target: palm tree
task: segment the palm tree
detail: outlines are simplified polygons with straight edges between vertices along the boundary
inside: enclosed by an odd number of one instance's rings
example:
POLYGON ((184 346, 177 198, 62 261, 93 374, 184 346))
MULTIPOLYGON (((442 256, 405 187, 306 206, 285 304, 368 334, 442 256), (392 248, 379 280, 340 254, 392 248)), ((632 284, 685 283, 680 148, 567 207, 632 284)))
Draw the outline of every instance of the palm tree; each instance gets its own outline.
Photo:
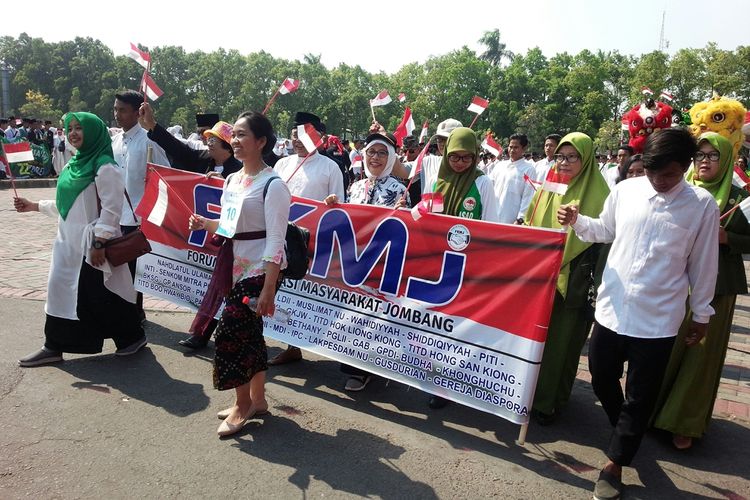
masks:
POLYGON ((499 65, 505 57, 512 62, 514 55, 511 51, 506 50, 506 44, 501 42, 499 28, 491 31, 485 31, 483 35, 478 42, 488 48, 480 55, 481 59, 486 61, 493 65, 499 65))

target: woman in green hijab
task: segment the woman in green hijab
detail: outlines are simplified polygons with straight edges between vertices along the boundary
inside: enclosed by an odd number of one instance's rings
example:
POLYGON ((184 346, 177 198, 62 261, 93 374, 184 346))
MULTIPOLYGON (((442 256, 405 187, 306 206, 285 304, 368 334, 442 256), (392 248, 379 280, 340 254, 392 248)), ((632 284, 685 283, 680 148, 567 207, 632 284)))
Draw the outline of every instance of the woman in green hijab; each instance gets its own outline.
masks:
POLYGON ((111 266, 105 256, 104 245, 110 239, 121 235, 119 223, 124 197, 124 178, 113 158, 110 135, 104 122, 92 113, 67 113, 64 120, 68 142, 79 151, 68 163, 58 178, 55 200, 30 201, 24 198, 14 198, 14 206, 18 212, 38 211, 58 219, 58 231, 53 246, 48 282, 44 348, 18 361, 21 367, 33 367, 61 361, 63 352, 80 353, 98 353, 102 351, 104 338, 114 338, 118 355, 133 354, 147 343, 135 306, 135 292, 127 265, 111 266))
MULTIPOLYGON (((594 275, 601 245, 582 242, 573 232, 569 232, 566 243, 560 272, 532 409, 532 416, 541 424, 549 424, 568 402, 578 369, 579 358, 593 321, 593 310, 588 299, 590 290, 598 280, 594 275)), ((526 218, 531 226, 560 229, 561 225, 557 221, 557 211, 561 204, 578 203, 580 212, 592 217, 598 217, 609 192, 606 182, 598 170, 593 151, 593 143, 590 137, 582 133, 574 132, 563 137, 555 152, 555 167, 559 173, 567 175, 570 179, 566 193, 561 195, 539 189, 532 200, 526 218)))
MULTIPOLYGON (((673 444, 679 449, 688 449, 692 444, 692 440, 703 436, 710 421, 727 349, 737 294, 746 294, 748 290, 742 253, 750 253, 750 225, 742 210, 735 210, 721 220, 718 239, 719 247, 719 269, 714 298, 711 305, 716 312, 710 319, 707 333, 701 342, 690 347, 685 344, 688 322, 683 323, 676 339, 664 379, 654 422, 655 427, 669 431, 673 434, 673 444)), ((699 149, 694 158, 694 163, 685 176, 688 182, 708 190, 714 197, 723 215, 731 211, 747 196, 746 192, 732 184, 733 170, 733 152, 731 143, 724 137, 714 132, 706 132, 697 139, 699 149)), ((686 318, 690 318, 692 314, 688 309, 686 318)))

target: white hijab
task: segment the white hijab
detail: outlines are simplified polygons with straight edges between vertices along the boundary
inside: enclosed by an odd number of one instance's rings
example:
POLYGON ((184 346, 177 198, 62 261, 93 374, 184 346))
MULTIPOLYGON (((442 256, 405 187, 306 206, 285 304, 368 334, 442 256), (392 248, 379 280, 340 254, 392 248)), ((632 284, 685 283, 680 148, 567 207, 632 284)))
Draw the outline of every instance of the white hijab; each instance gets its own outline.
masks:
POLYGON ((368 164, 367 150, 374 144, 380 144, 385 146, 388 152, 388 156, 385 168, 383 170, 377 177, 378 180, 386 178, 391 174, 396 160, 396 153, 395 149, 391 144, 384 140, 377 139, 368 143, 363 149, 363 161, 364 167, 367 177, 372 179, 376 176, 371 173, 368 164))

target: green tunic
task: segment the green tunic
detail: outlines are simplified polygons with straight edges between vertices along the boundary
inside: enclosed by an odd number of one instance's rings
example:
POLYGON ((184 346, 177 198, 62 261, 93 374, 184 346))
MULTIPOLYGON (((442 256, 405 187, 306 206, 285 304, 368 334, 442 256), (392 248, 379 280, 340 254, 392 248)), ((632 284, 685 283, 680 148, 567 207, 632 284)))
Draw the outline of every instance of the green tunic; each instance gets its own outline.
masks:
MULTIPOLYGON (((688 309, 686 318, 679 331, 663 382, 654 419, 654 426, 679 435, 696 438, 702 437, 709 424, 718 389, 727 349, 737 294, 744 294, 748 292, 742 253, 750 253, 750 224, 741 210, 736 210, 726 224, 728 245, 720 245, 719 268, 715 295, 711 305, 716 311, 710 320, 706 337, 697 345, 688 348, 684 342, 692 314, 688 309)), ((724 213, 738 204, 743 191, 733 186, 724 213)))

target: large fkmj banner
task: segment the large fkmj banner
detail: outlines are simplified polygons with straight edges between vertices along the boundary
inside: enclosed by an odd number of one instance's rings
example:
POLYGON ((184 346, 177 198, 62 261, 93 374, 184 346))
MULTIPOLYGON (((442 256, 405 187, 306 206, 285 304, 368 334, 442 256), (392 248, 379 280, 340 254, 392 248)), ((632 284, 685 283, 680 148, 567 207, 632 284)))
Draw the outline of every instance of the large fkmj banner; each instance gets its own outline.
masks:
MULTIPOLYGON (((289 312, 289 320, 266 319, 265 335, 273 338, 522 424, 527 422, 547 330, 565 238, 565 233, 429 214, 415 221, 408 211, 345 204, 329 207, 311 200, 294 197, 289 220, 311 231, 309 275, 301 281, 285 280, 276 297, 276 306, 289 312)), ((217 218, 221 188, 194 175, 158 168, 158 176, 149 174, 147 191, 139 210, 144 216, 143 227, 155 250, 139 264, 138 282, 158 283, 161 275, 168 275, 170 281, 184 284, 186 279, 198 297, 198 281, 206 284, 214 253, 204 233, 187 231, 188 207, 217 218), (205 270, 205 276, 194 281, 194 267, 205 270), (179 184, 192 176, 193 186, 179 184), (172 256, 160 262, 158 252, 172 256), (172 189, 184 202, 176 201, 172 189), (208 197, 206 189, 217 190, 208 197)), ((140 289, 152 293, 144 284, 140 289)))

